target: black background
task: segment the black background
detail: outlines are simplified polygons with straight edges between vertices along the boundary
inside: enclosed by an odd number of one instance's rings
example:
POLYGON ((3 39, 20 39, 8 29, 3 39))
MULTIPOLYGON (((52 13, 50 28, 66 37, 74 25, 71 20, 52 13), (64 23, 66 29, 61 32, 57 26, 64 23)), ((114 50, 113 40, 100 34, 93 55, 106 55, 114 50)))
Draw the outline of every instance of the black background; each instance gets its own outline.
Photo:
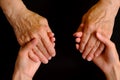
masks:
MULTIPOLYGON (((85 61, 81 58, 81 54, 75 49, 75 45, 74 38, 72 35, 77 29, 81 21, 81 19, 84 13, 86 13, 89 8, 97 2, 97 0, 73 0, 69 1, 59 0, 23 0, 28 9, 29 9, 47 18, 50 26, 52 30, 55 34, 56 40, 56 49, 57 55, 46 65, 42 64, 41 66, 36 73, 34 77, 34 80, 63 80, 67 79, 78 80, 89 80, 87 79, 94 80, 105 80, 105 76, 104 75, 100 69, 93 64, 95 63, 85 61)), ((14 32, 11 26, 7 20, 1 9, 0 10, 0 38, 1 36, 0 43, 0 57, 1 55, 0 62, 1 62, 0 65, 0 80, 11 80, 12 78, 12 74, 14 69, 14 65, 19 48, 19 45, 14 34, 14 32)), ((120 27, 120 11, 119 11, 116 17, 115 22, 113 34, 111 38, 112 41, 115 42, 118 52, 119 54, 120 52, 120 27)))

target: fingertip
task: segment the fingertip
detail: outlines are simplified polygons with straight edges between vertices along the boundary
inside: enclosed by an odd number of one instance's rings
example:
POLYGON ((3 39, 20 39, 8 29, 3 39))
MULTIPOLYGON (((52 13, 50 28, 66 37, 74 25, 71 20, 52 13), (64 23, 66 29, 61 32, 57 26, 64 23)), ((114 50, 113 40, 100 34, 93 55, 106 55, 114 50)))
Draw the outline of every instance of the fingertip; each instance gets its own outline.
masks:
POLYGON ((88 57, 87 60, 88 61, 92 61, 92 57, 88 57))
POLYGON ((51 41, 54 42, 56 41, 56 38, 52 37, 54 38, 51 38, 51 41))
POLYGON ((76 36, 76 32, 72 35, 75 37, 76 36))
POLYGON ((84 25, 84 23, 82 23, 81 22, 80 27, 83 27, 84 25))
POLYGON ((52 57, 55 57, 56 56, 56 52, 55 51, 52 55, 52 57))
POLYGON ((48 60, 47 60, 43 62, 45 63, 43 64, 48 64, 48 60))
POLYGON ((50 60, 53 58, 51 57, 47 58, 50 60))
POLYGON ((79 44, 76 44, 76 49, 79 50, 79 44))
POLYGON ((80 40, 80 38, 77 38, 75 39, 76 43, 80 43, 81 38, 80 40))
POLYGON ((82 55, 82 58, 85 59, 87 57, 84 55, 82 55))
POLYGON ((55 34, 52 32, 48 32, 49 37, 54 37, 55 34))
POLYGON ((72 35, 75 37, 80 37, 78 38, 82 37, 82 32, 77 32, 72 35))
POLYGON ((48 59, 44 57, 45 58, 41 58, 39 59, 43 64, 47 64, 49 62, 50 56, 48 59))

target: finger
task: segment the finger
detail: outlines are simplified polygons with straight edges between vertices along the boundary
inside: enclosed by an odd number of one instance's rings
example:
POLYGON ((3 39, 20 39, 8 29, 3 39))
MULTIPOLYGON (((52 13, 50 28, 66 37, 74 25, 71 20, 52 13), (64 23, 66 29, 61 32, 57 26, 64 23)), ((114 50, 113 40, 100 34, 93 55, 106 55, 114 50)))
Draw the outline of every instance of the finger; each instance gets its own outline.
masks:
POLYGON ((88 41, 90 36, 90 32, 86 30, 85 30, 82 36, 79 49, 80 49, 81 53, 82 53, 85 48, 85 44, 86 45, 88 41))
POLYGON ((34 49, 31 50, 39 57, 39 60, 45 64, 49 63, 48 62, 48 60, 37 47, 35 45, 34 49))
POLYGON ((76 44, 76 49, 79 50, 79 44, 76 44))
POLYGON ((51 38, 50 40, 51 40, 53 47, 55 47, 55 38, 51 38))
POLYGON ((82 56, 85 60, 86 57, 90 52, 94 46, 97 41, 96 37, 93 35, 92 34, 88 41, 86 45, 85 44, 85 48, 83 52, 82 56))
POLYGON ((54 48, 55 47, 55 43, 53 43, 54 48))
POLYGON ((54 37, 54 33, 50 32, 48 32, 48 36, 50 37, 54 37))
POLYGON ((91 54, 86 56, 88 57, 87 58, 86 57, 87 61, 92 61, 92 60, 94 56, 95 55, 91 54))
POLYGON ((80 37, 78 38, 82 37, 82 32, 77 32, 72 35, 75 37, 80 37))
POLYGON ((102 42, 98 48, 95 53, 95 57, 99 56, 103 51, 105 46, 104 45, 102 42))
POLYGON ((36 62, 40 61, 38 56, 35 55, 32 51, 33 50, 29 51, 28 56, 32 61, 36 62))
POLYGON ((91 50, 89 54, 87 56, 87 60, 90 61, 94 58, 94 56, 96 53, 95 52, 99 46, 100 45, 100 41, 97 40, 97 41, 94 46, 91 50))
MULTIPOLYGON (((55 43, 52 42, 56 42, 54 41, 56 40, 54 36, 55 36, 55 35, 50 28, 48 24, 47 29, 47 33, 50 39, 53 44, 53 47, 55 47, 55 43)), ((56 54, 52 55, 55 56, 55 55, 56 54)))
POLYGON ((50 38, 50 39, 52 43, 54 43, 56 39, 53 37, 50 38))
POLYGON ((55 40, 56 40, 54 36, 54 33, 50 32, 48 32, 48 37, 49 35, 50 40, 52 43, 55 48, 55 40))
POLYGON ((43 38, 41 40, 44 46, 48 52, 52 57, 54 57, 56 52, 55 51, 54 46, 48 37, 47 34, 44 33, 43 38))
POLYGON ((79 38, 77 38, 75 39, 76 43, 80 43, 81 39, 79 38))
POLYGON ((48 59, 50 59, 51 56, 48 52, 46 48, 45 48, 43 43, 41 42, 43 41, 38 40, 39 42, 37 46, 38 50, 41 51, 42 54, 48 59))
POLYGON ((28 51, 29 51, 33 48, 34 48, 37 43, 37 41, 38 40, 34 39, 32 40, 25 45, 21 48, 23 53, 28 53, 28 51))

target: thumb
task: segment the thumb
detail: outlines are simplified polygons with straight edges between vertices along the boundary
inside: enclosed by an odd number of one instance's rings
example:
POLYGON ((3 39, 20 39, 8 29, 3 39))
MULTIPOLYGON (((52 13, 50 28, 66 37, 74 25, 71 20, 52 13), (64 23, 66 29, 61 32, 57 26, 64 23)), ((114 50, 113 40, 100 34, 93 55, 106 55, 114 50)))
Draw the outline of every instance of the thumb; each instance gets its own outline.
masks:
POLYGON ((36 43, 37 45, 37 40, 36 39, 32 39, 31 41, 27 43, 23 48, 22 46, 22 50, 23 52, 27 52, 30 51, 34 46, 35 48, 36 43))
POLYGON ((97 31, 96 36, 98 39, 99 40, 106 46, 109 47, 112 43, 113 42, 99 33, 97 31))

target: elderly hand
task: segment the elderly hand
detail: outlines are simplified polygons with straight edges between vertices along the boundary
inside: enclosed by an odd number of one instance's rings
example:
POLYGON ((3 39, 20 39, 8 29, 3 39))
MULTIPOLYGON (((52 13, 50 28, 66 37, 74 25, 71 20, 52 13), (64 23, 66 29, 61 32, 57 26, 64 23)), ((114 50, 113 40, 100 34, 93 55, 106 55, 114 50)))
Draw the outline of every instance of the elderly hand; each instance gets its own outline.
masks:
POLYGON ((35 38, 38 40, 38 44, 33 48, 31 52, 34 52, 40 59, 43 63, 47 63, 48 62, 47 59, 51 59, 51 57, 55 56, 55 51, 53 43, 51 41, 50 37, 54 37, 55 36, 50 36, 49 33, 53 33, 52 32, 48 24, 47 18, 46 20, 44 17, 43 17, 31 11, 27 10, 26 9, 25 13, 19 16, 12 21, 11 19, 10 21, 12 24, 12 26, 17 26, 14 29, 17 39, 21 46, 25 45, 28 42, 32 39, 35 38))
POLYGON ((82 54, 82 56, 83 58, 89 60, 87 61, 91 61, 95 56, 101 55, 99 54, 103 51, 104 47, 104 44, 102 43, 98 40, 97 39, 95 33, 95 32, 99 32, 104 36, 110 39, 111 35, 112 35, 114 23, 115 17, 119 8, 120 7, 116 7, 118 6, 116 3, 116 6, 112 4, 104 3, 100 1, 96 3, 93 7, 89 9, 87 13, 83 16, 82 22, 79 27, 76 33, 74 33, 75 38, 76 37, 80 37, 78 36, 80 31, 83 32, 83 37, 82 35, 81 41, 79 45, 79 49, 78 49, 82 54))
MULTIPOLYGON (((55 39, 53 33, 50 28, 48 24, 48 23, 47 19, 43 17, 38 14, 27 9, 26 7, 21 0, 11 0, 13 1, 5 0, 0 0, 0 4, 2 9, 5 14, 6 17, 12 26, 14 30, 16 36, 19 44, 22 46, 23 46, 34 38, 36 38, 38 42, 37 45, 29 52, 36 54, 39 58, 40 61, 44 63, 47 63, 49 58, 50 60, 51 58, 51 57, 55 56, 56 52, 55 51, 54 45, 55 47, 55 43, 53 43, 55 39), (51 41, 52 38, 52 43, 51 41)), ((34 56, 32 56, 31 57, 34 61, 34 56)))

